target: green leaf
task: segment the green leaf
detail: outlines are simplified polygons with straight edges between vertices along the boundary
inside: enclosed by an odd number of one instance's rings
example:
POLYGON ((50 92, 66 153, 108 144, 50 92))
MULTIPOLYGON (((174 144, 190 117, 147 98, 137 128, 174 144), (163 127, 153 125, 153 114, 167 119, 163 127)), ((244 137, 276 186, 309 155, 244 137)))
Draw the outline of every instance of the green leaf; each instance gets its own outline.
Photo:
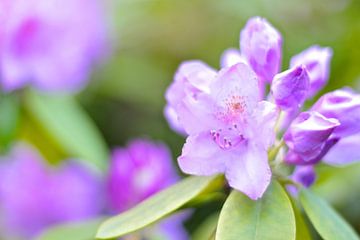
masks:
POLYGON ((74 223, 68 223, 55 226, 44 231, 41 235, 36 238, 36 240, 65 240, 63 239, 70 240, 91 240, 95 239, 96 231, 99 226, 104 219, 103 218, 100 218, 87 221, 74 223))
POLYGON ((296 221, 296 240, 311 240, 312 238, 309 231, 308 227, 305 221, 302 213, 300 209, 299 208, 298 203, 293 200, 292 199, 292 204, 296 221))
POLYGON ((359 238, 355 232, 347 222, 325 201, 310 191, 311 190, 303 189, 300 192, 300 201, 304 209, 310 220, 316 229, 323 239, 328 240, 358 240, 359 238))
POLYGON ((15 137, 17 130, 20 117, 20 113, 19 102, 17 96, 13 95, 9 95, 1 94, 0 92, 0 146, 1 150, 6 149, 8 145, 15 137))
POLYGON ((262 198, 256 201, 251 200, 245 195, 235 190, 231 193, 226 201, 220 214, 216 235, 216 240, 236 240, 240 239, 245 240, 291 240, 295 239, 296 226, 295 225, 295 218, 290 200, 281 185, 277 182, 273 181, 262 198))
POLYGON ((68 96, 56 96, 42 95, 32 91, 28 91, 25 96, 26 108, 30 115, 40 126, 43 130, 54 142, 60 148, 70 156, 78 159, 84 161, 96 169, 105 170, 106 163, 108 156, 107 147, 100 133, 93 122, 72 97, 68 96))
POLYGON ((193 176, 183 180, 148 199, 131 209, 119 215, 109 219, 102 224, 98 230, 96 237, 102 239, 108 239, 122 236, 145 227, 164 217, 168 214, 176 210, 200 194, 208 188, 216 178, 216 176, 205 177, 193 176))
POLYGON ((199 240, 210 239, 214 233, 216 229, 218 220, 219 218, 219 214, 218 212, 212 215, 211 215, 202 222, 202 223, 196 230, 193 234, 191 239, 194 240, 199 240))

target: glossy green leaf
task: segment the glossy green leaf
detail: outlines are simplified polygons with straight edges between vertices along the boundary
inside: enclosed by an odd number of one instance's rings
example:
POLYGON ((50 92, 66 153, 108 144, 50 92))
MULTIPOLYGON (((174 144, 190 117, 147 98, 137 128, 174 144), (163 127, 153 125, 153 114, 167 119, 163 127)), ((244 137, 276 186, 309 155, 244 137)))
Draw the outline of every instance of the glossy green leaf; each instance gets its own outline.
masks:
POLYGON ((104 222, 100 227, 97 234, 97 238, 104 239, 119 237, 140 229, 157 221, 164 217, 168 214, 176 210, 200 194, 208 188, 216 178, 216 176, 204 177, 193 176, 185 179, 146 200, 135 207, 117 216, 111 218, 104 222))
POLYGON ((104 219, 103 218, 95 219, 83 222, 73 223, 62 224, 48 229, 44 231, 41 235, 36 238, 36 240, 65 240, 63 239, 70 240, 91 240, 95 239, 96 231, 99 226, 104 219))
POLYGON ((295 223, 295 219, 291 203, 285 191, 280 184, 275 181, 273 181, 262 198, 256 201, 251 200, 244 194, 234 190, 227 199, 220 214, 216 235, 216 240, 291 240, 295 239, 296 228, 295 223))
POLYGON ((97 169, 105 170, 106 163, 108 155, 106 145, 100 133, 93 122, 72 97, 68 96, 57 96, 41 95, 32 91, 28 91, 26 95, 26 108, 32 118, 38 123, 45 133, 53 140, 55 144, 66 152, 69 156, 77 158, 84 161, 93 167, 97 169))
POLYGON ((347 222, 324 200, 317 196, 309 190, 303 188, 300 192, 300 201, 305 211, 315 228, 324 240, 359 240, 359 238, 355 232, 347 222))

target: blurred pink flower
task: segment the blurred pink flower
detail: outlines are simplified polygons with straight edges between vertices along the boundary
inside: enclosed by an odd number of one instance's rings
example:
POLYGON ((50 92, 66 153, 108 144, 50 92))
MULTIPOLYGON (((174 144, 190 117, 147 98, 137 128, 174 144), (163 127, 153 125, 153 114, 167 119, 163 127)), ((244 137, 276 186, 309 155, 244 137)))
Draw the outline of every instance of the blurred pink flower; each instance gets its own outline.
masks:
POLYGON ((29 146, 17 144, 9 155, 1 158, 0 173, 0 196, 1 222, 4 227, 3 233, 14 236, 28 239, 51 225, 69 221, 73 221, 82 220, 96 216, 100 212, 102 205, 100 187, 100 179, 85 168, 73 162, 67 162, 56 168, 52 168, 48 166, 35 150, 29 146))
POLYGON ((104 53, 106 41, 106 29, 103 9, 101 7, 101 1, 95 0, 0 0, 0 84, 3 90, 10 91, 29 85, 42 91, 50 91, 65 92, 78 90, 85 86, 89 79, 89 75, 93 66, 104 53))
POLYGON ((173 167, 170 153, 166 146, 162 144, 139 139, 131 141, 126 148, 118 148, 114 149, 112 156, 107 183, 107 188, 108 190, 111 209, 116 212, 121 212, 134 206, 146 198, 176 182, 178 177, 174 168, 173 167))
MULTIPOLYGON (((138 139, 130 142, 126 148, 118 148, 113 151, 107 182, 107 187, 110 211, 114 213, 122 212, 131 208, 152 195, 169 186, 177 181, 178 177, 173 166, 171 155, 166 146, 160 143, 156 143, 146 140, 138 139)), ((157 236, 160 238, 175 240, 184 240, 188 239, 187 234, 182 225, 185 215, 175 215, 162 221, 158 224, 149 229, 145 229, 144 232, 146 235, 157 236)))

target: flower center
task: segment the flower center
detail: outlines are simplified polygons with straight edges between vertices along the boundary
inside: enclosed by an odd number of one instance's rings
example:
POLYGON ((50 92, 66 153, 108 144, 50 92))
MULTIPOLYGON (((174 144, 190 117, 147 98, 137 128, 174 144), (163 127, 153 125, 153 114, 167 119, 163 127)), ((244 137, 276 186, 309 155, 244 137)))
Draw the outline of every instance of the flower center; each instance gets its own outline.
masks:
POLYGON ((241 134, 236 124, 233 124, 232 126, 226 129, 211 130, 210 133, 214 142, 222 149, 226 150, 236 146, 245 140, 244 136, 241 134))
POLYGON ((246 108, 246 104, 244 100, 244 97, 240 96, 234 96, 234 95, 229 98, 229 99, 225 101, 227 108, 228 114, 231 115, 237 116, 243 113, 245 113, 244 112, 246 108))
POLYGON ((246 101, 245 97, 237 95, 231 95, 231 96, 223 100, 223 104, 220 108, 216 115, 217 115, 218 119, 228 124, 232 124, 241 121, 239 122, 244 122, 246 117, 245 118, 245 114, 247 114, 247 108, 246 101))

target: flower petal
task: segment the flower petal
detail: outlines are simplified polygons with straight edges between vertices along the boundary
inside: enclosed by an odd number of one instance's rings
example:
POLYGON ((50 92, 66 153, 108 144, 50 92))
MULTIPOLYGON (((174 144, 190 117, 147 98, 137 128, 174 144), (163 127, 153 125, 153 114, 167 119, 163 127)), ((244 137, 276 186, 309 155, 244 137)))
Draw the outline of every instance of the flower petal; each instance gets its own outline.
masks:
POLYGON ((196 99, 190 96, 186 96, 182 101, 177 107, 177 111, 179 122, 183 127, 188 135, 202 133, 200 132, 211 130, 215 126, 217 126, 221 123, 215 118, 214 109, 215 104, 213 100, 209 95, 205 94, 199 94, 196 99))
POLYGON ((325 156, 323 160, 326 163, 333 165, 339 165, 352 164, 352 163, 360 161, 360 150, 359 152, 360 144, 360 134, 356 134, 356 135, 351 136, 340 139, 338 143, 332 147, 329 151, 325 156))
POLYGON ((220 148, 213 140, 210 132, 206 132, 193 136, 188 137, 182 151, 181 155, 178 159, 179 166, 182 171, 189 174, 200 175, 211 175, 224 172, 225 168, 224 158, 223 153, 220 148))
POLYGON ((166 92, 165 97, 167 101, 167 105, 164 111, 166 117, 168 121, 170 126, 176 131, 182 133, 184 132, 186 128, 184 125, 188 124, 179 120, 180 111, 194 112, 200 110, 197 108, 192 110, 193 103, 198 101, 196 100, 200 94, 210 92, 209 87, 210 83, 215 79, 216 73, 213 69, 208 66, 200 61, 188 61, 181 64, 176 73, 173 82, 169 87, 166 92), (186 102, 184 107, 184 101, 189 103, 187 105, 186 102))
POLYGON ((246 61, 241 55, 239 50, 237 49, 232 48, 224 51, 221 57, 220 64, 222 68, 226 67, 230 67, 238 63, 246 63, 246 61))
POLYGON ((309 73, 310 81, 310 86, 309 91, 307 97, 311 97, 315 95, 327 82, 329 77, 330 61, 332 56, 332 51, 330 47, 323 48, 319 46, 315 45, 305 50, 299 54, 293 57, 290 62, 290 67, 294 67, 302 64, 305 65, 309 73))
POLYGON ((291 176, 292 179, 296 182, 306 187, 310 187, 315 181, 316 177, 316 175, 313 164, 308 166, 297 166, 291 176))
POLYGON ((239 63, 228 68, 221 70, 218 77, 211 86, 211 96, 217 104, 216 109, 213 110, 217 114, 217 118, 225 122, 231 122, 239 120, 240 117, 245 117, 249 116, 255 107, 259 100, 258 79, 254 72, 253 72, 249 66, 243 63, 239 63))
POLYGON ((181 135, 186 135, 186 133, 182 125, 179 120, 179 118, 174 108, 173 108, 168 104, 167 104, 164 109, 164 115, 171 129, 172 129, 176 132, 181 135))
POLYGON ((345 137, 360 132, 360 95, 348 88, 337 90, 324 95, 316 102, 312 108, 312 110, 316 111, 328 118, 334 118, 338 119, 341 125, 334 130, 334 135, 337 137, 345 137))
POLYGON ((227 158, 225 175, 228 181, 230 186, 242 192, 254 200, 261 198, 263 194, 267 188, 270 182, 271 178, 271 171, 268 162, 267 151, 263 148, 253 143, 244 144, 241 148, 227 153, 227 158))
POLYGON ((287 131, 284 135, 285 144, 286 143, 290 150, 285 160, 289 163, 294 163, 294 159, 301 159, 304 163, 308 162, 312 160, 321 154, 326 142, 336 127, 340 125, 336 119, 330 118, 325 117, 319 113, 315 112, 303 112, 295 119, 287 131))
POLYGON ((271 88, 271 92, 276 104, 284 110, 299 109, 302 105, 305 100, 309 86, 309 76, 306 69, 304 65, 301 65, 283 72, 276 75, 273 80, 271 88))
POLYGON ((253 114, 254 120, 254 124, 251 124, 253 133, 252 137, 258 139, 258 142, 261 142, 263 146, 267 148, 271 146, 275 139, 275 130, 274 130, 276 122, 278 118, 279 111, 276 105, 267 101, 260 101, 255 109, 253 114))

